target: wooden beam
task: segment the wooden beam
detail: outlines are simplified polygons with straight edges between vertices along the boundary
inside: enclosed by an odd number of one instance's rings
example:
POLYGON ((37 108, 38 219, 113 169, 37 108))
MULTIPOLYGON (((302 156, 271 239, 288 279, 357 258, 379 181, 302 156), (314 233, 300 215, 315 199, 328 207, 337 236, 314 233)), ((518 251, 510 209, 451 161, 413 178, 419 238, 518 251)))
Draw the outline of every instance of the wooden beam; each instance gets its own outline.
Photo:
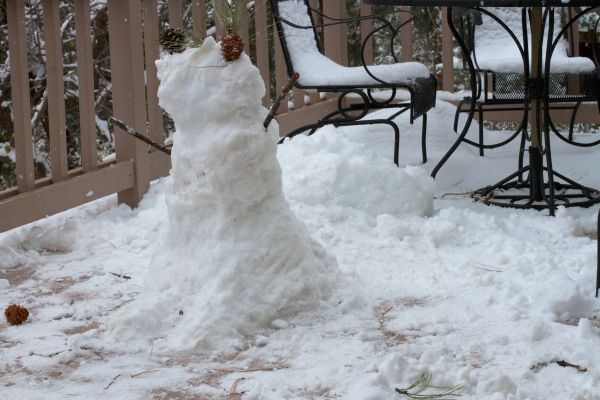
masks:
MULTIPOLYGON (((268 108, 270 105, 270 83, 269 60, 268 25, 267 8, 267 1, 260 1, 255 3, 255 10, 254 14, 255 22, 256 61, 257 66, 260 72, 262 78, 265 84, 265 95, 262 100, 262 105, 268 108)), ((280 40, 275 33, 275 35, 274 40, 280 40)))
POLYGON ((317 122, 319 118, 323 117, 324 115, 337 109, 337 98, 333 98, 326 101, 321 102, 311 106, 285 113, 278 114, 276 118, 279 125, 280 136, 283 136, 294 129, 313 122, 317 122))
MULTIPOLYGON (((139 132, 147 132, 146 104, 144 60, 143 56, 142 13, 141 3, 136 1, 120 0, 108 0, 109 36, 112 73, 113 101, 113 113, 116 118, 121 120, 139 132)), ((116 155, 117 161, 135 160, 135 184, 126 191, 119 193, 119 201, 135 208, 149 187, 148 145, 122 132, 117 132, 115 139, 116 155)))
POLYGON ((65 180, 27 193, 22 193, 0 201, 0 233, 69 209, 114 193, 126 190, 134 185, 134 161, 125 161, 70 179, 65 180))
POLYGON ((83 170, 87 172, 98 168, 98 157, 96 145, 96 118, 94 84, 93 59, 90 12, 90 2, 87 0, 76 0, 74 5, 75 9, 76 41, 78 86, 79 90, 79 110, 80 124, 81 154, 83 170))
MULTIPOLYGON (((156 0, 143 0, 144 38, 144 45, 146 80, 146 94, 148 105, 148 133, 150 138, 154 141, 162 144, 164 140, 163 111, 160 107, 157 95, 159 84, 155 62, 160 56, 159 41, 159 24, 156 0)), ((157 151, 153 149, 150 151, 157 151)))
POLYGON ((62 53, 62 39, 59 14, 59 0, 43 0, 43 30, 46 47, 46 77, 48 96, 48 127, 49 133, 51 174, 53 182, 57 182, 66 178, 68 173, 66 128, 64 83, 62 53))
POLYGON ((6 9, 8 24, 8 35, 10 58, 10 78, 12 103, 13 125, 15 140, 16 164, 16 175, 17 185, 20 192, 25 192, 33 189, 35 185, 31 115, 31 107, 30 102, 27 54, 25 4, 20 0, 7 0, 6 9))
POLYGON ((454 92, 454 71, 453 58, 454 60, 453 51, 453 37, 447 19, 448 11, 446 7, 442 7, 442 62, 443 66, 442 77, 442 90, 449 92, 454 92))

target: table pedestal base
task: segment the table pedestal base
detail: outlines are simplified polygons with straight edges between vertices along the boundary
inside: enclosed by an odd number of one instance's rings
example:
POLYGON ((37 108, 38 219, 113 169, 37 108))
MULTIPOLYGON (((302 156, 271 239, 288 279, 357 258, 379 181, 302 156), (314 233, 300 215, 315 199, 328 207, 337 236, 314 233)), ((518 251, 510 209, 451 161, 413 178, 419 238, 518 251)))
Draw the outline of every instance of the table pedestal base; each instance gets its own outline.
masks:
POLYGON ((554 216, 554 210, 559 206, 570 207, 574 206, 587 207, 600 202, 600 191, 580 184, 555 171, 543 166, 542 157, 538 149, 529 148, 530 164, 518 170, 494 185, 479 189, 473 192, 472 197, 477 200, 489 205, 516 208, 531 208, 539 210, 550 209, 550 213, 554 216), (547 183, 544 179, 544 175, 551 177, 547 183))

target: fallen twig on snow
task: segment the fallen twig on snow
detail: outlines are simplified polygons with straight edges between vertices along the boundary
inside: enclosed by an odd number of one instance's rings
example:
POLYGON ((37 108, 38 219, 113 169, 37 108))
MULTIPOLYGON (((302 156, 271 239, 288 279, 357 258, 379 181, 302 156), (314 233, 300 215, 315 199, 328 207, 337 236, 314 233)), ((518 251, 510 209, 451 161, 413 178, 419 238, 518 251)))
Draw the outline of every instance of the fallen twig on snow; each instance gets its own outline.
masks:
POLYGON ((232 385, 230 389, 230 400, 239 400, 243 399, 241 397, 243 393, 238 393, 237 390, 237 386, 241 381, 247 379, 242 377, 235 380, 232 385))
POLYGON ((136 299, 130 299, 128 300, 127 300, 119 304, 110 310, 111 312, 116 310, 123 306, 124 305, 131 302, 135 300, 136 299))
POLYGON ((442 387, 434 386, 430 384, 432 376, 428 372, 424 372, 414 383, 407 388, 404 389, 400 388, 396 388, 395 391, 412 399, 423 400, 435 399, 440 400, 446 399, 452 397, 457 397, 461 396, 458 392, 463 386, 449 387, 442 387), (426 394, 424 392, 428 389, 439 389, 443 392, 426 394))
POLYGON ((562 367, 570 367, 576 369, 578 372, 583 373, 588 371, 589 370, 585 367, 578 365, 570 363, 564 360, 556 360, 554 361, 538 362, 531 367, 530 370, 537 372, 541 369, 548 366, 552 363, 554 363, 562 367))
POLYGON ((129 280, 127 279, 131 279, 131 276, 119 274, 111 272, 110 273, 111 275, 124 279, 129 280))
POLYGON ((121 375, 122 374, 118 374, 118 376, 117 374, 105 388, 104 386, 104 390, 106 390, 112 386, 121 375))
POLYGON ((495 272, 500 273, 498 272, 503 272, 503 270, 497 269, 485 264, 479 262, 473 261, 474 262, 469 262, 469 264, 468 265, 474 268, 480 269, 489 272, 495 272), (478 265, 472 265, 474 264, 480 264, 478 265))
POLYGON ((140 376, 147 373, 159 371, 154 369, 152 370, 148 370, 142 371, 140 372, 135 374, 131 374, 130 377, 133 378, 140 376))

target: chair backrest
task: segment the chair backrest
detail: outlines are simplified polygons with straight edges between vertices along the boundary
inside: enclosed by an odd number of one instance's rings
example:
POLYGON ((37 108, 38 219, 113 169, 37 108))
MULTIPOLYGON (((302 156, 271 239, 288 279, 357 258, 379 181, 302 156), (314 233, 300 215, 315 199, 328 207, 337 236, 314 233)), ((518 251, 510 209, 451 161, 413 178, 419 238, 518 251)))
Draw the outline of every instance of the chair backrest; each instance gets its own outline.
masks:
POLYGON ((317 30, 316 29, 308 0, 270 0, 271 7, 275 21, 278 34, 286 64, 287 72, 290 77, 295 73, 294 66, 301 61, 301 57, 310 54, 323 54, 320 44, 317 30))
MULTIPOLYGON (((471 50, 478 69, 500 72, 511 72, 518 73, 523 71, 522 59, 517 46, 502 24, 503 24, 514 33, 520 44, 524 47, 523 38, 523 20, 522 15, 523 9, 518 7, 491 7, 486 9, 498 19, 496 20, 489 15, 483 14, 478 24, 474 22, 475 18, 470 18, 470 28, 474 30, 471 37, 473 41, 471 50)), ((595 69, 592 61, 578 57, 574 58, 569 57, 570 44, 564 34, 558 42, 553 54, 552 69, 558 72, 581 71, 587 71, 595 69)), ((561 15, 557 13, 554 18, 553 29, 553 39, 557 38, 563 27, 561 15)), ((530 25, 527 17, 526 24, 528 36, 530 39, 530 25)), ((544 36, 543 52, 546 51, 547 37, 544 36)), ((528 51, 531 52, 531 43, 529 38, 528 51)))

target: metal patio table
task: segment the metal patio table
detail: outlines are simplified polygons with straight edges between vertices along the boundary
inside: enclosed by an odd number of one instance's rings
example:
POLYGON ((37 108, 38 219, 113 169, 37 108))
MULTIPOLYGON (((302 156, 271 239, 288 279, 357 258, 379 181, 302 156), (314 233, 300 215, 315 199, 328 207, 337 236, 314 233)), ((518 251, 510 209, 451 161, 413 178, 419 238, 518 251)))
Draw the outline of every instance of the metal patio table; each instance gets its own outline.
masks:
MULTIPOLYGON (((467 54, 466 59, 471 75, 471 104, 466 123, 455 142, 434 168, 432 174, 433 178, 465 138, 474 116, 476 96, 476 80, 475 69, 466 46, 453 22, 453 8, 459 8, 478 11, 484 14, 492 15, 485 7, 516 7, 527 8, 530 16, 531 38, 523 37, 524 43, 531 43, 531 54, 538 55, 531 58, 529 69, 529 56, 522 51, 526 89, 525 102, 529 103, 532 111, 529 120, 530 133, 529 142, 529 165, 521 168, 495 184, 475 191, 473 197, 486 203, 500 206, 520 208, 549 209, 551 216, 558 205, 571 206, 589 206, 600 201, 600 191, 580 184, 553 170, 550 144, 549 87, 549 79, 543 79, 550 75, 550 61, 554 47, 549 45, 545 55, 541 53, 544 34, 548 37, 547 43, 552 43, 553 38, 552 25, 546 22, 553 17, 554 9, 562 7, 579 7, 583 8, 566 24, 569 26, 582 16, 591 12, 600 6, 600 0, 403 0, 363 0, 364 4, 375 5, 402 6, 441 6, 448 7, 447 18, 449 26, 462 51, 467 54), (526 173, 528 178, 522 179, 526 173), (562 181, 555 181, 555 177, 562 181), (544 155, 546 162, 544 166, 544 155)), ((523 29, 523 35, 527 37, 527 30, 523 29)), ((508 33, 515 37, 512 31, 508 33)))

